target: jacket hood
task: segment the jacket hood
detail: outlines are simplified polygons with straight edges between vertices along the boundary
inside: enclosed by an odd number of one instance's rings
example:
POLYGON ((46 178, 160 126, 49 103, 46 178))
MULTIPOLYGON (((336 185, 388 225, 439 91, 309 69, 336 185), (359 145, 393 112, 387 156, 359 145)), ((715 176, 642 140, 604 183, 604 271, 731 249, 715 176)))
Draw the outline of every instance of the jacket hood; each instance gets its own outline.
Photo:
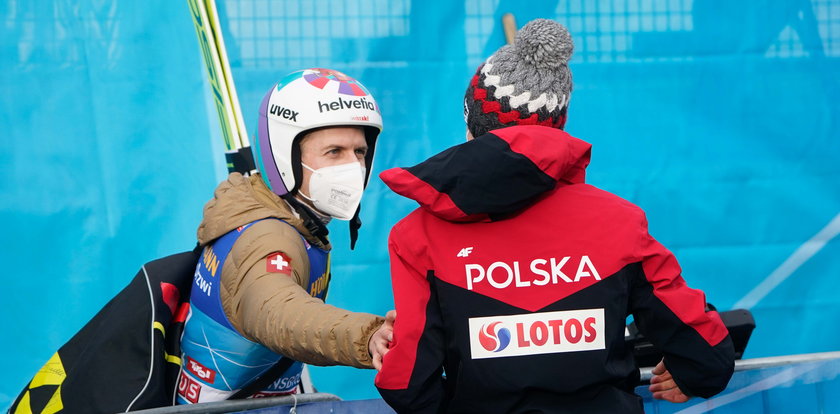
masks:
POLYGON ((436 216, 449 221, 494 221, 516 212, 529 205, 542 195, 558 186, 580 183, 585 181, 585 169, 590 162, 591 145, 558 129, 540 126, 515 126, 496 130, 467 142, 450 148, 413 167, 388 169, 379 176, 394 192, 418 202, 422 208, 436 216))
POLYGON ((257 220, 273 217, 283 220, 294 227, 311 243, 322 248, 329 250, 329 244, 323 244, 309 232, 302 220, 285 201, 268 189, 259 174, 245 177, 238 173, 231 173, 227 180, 223 182, 215 189, 214 198, 205 204, 203 217, 197 232, 198 241, 202 245, 206 245, 225 234, 239 227, 257 220))

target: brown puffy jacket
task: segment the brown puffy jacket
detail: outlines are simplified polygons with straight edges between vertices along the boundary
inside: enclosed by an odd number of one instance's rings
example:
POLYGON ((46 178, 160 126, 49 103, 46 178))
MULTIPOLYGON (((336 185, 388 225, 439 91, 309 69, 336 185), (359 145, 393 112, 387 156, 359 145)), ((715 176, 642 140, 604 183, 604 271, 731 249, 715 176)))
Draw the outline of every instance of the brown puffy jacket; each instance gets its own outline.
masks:
POLYGON ((220 295, 225 313, 236 330, 248 339, 262 344, 276 352, 302 362, 315 365, 346 365, 361 368, 372 368, 368 347, 369 338, 382 322, 382 318, 371 314, 350 312, 327 304, 307 293, 310 268, 304 244, 298 232, 306 237, 308 242, 328 250, 331 246, 322 244, 309 233, 285 201, 270 191, 258 175, 246 177, 234 172, 216 188, 213 199, 205 205, 203 219, 197 231, 199 243, 203 246, 238 227, 257 220, 273 217, 283 220, 295 228, 276 220, 264 220, 256 223, 243 233, 235 243, 222 269, 220 295), (291 258, 292 276, 266 272, 266 257, 279 250, 291 258))

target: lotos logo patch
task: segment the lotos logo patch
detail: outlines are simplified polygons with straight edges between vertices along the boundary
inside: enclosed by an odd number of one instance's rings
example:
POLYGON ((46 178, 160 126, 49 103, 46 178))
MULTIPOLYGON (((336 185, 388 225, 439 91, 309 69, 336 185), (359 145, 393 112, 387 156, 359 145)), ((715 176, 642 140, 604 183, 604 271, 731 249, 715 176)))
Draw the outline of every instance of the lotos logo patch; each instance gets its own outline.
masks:
POLYGON ((491 352, 498 352, 505 349, 510 343, 511 335, 509 329, 499 326, 502 322, 494 322, 482 326, 478 336, 479 342, 484 349, 491 352))
POLYGON ((603 309, 588 309, 584 310, 559 311, 473 318, 469 319, 470 346, 472 359, 587 351, 605 349, 605 322, 603 309))

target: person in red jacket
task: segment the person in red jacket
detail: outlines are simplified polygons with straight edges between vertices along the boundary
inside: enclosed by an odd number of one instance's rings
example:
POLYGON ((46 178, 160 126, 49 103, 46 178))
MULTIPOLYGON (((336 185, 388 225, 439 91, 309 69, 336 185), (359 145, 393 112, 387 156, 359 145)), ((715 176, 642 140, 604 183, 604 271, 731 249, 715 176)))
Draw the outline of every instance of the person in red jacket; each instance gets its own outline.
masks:
POLYGON ((674 255, 649 235, 645 213, 634 204, 584 182, 591 145, 563 131, 572 85, 568 64, 573 44, 566 28, 555 22, 539 18, 520 30, 513 45, 504 46, 479 67, 467 90, 464 104, 469 141, 448 149, 415 166, 385 170, 380 177, 394 192, 417 201, 421 206, 395 225, 388 239, 396 314, 393 342, 375 382, 382 398, 398 412, 460 412, 643 413, 642 399, 634 393, 640 377, 631 349, 624 341, 626 317, 631 313, 642 333, 665 354, 651 385, 656 397, 681 402, 692 396, 709 397, 724 390, 734 370, 734 349, 727 330, 716 311, 707 311, 704 293, 687 286, 674 255))

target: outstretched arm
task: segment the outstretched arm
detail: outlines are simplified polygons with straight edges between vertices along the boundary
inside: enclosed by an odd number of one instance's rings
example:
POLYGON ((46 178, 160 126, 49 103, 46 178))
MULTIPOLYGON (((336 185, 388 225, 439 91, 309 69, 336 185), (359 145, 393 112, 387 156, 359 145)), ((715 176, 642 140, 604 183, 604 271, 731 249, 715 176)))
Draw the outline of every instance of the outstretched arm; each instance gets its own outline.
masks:
POLYGON ((329 305, 311 295, 303 288, 308 286, 310 269, 307 254, 299 235, 292 227, 277 220, 264 220, 254 224, 242 234, 233 247, 229 259, 224 263, 222 299, 225 311, 234 327, 246 337, 292 359, 315 365, 346 365, 361 368, 372 368, 369 345, 372 336, 383 323, 383 318, 371 314, 352 312, 329 305), (288 260, 291 270, 272 267, 270 258, 275 256, 281 251, 288 260))

